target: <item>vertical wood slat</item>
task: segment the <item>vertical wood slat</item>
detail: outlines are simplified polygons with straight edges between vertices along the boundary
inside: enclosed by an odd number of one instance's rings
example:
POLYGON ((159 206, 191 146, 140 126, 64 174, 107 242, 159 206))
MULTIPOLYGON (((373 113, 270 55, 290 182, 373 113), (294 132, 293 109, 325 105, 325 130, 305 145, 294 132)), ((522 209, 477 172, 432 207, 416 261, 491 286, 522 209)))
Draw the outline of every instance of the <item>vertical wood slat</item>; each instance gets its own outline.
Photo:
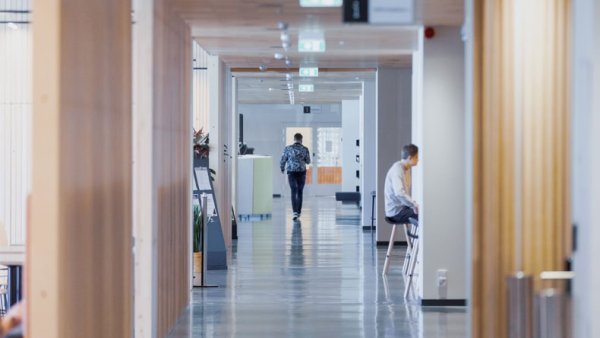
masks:
POLYGON ((34 90, 32 218, 27 249, 28 335, 34 337, 125 337, 131 335, 132 266, 131 257, 131 45, 131 6, 129 1, 113 0, 101 1, 79 1, 46 0, 34 2, 34 90))
POLYGON ((568 129, 568 63, 569 0, 544 1, 536 0, 523 2, 517 1, 484 0, 474 2, 474 120, 473 251, 472 326, 473 337, 506 337, 505 276, 518 269, 516 236, 522 236, 523 269, 536 277, 543 270, 562 269, 562 263, 569 251, 567 244, 568 218, 568 129), (522 233, 515 233, 515 193, 520 193, 522 233), (522 139, 522 157, 515 159, 515 142, 522 139), (522 188, 516 192, 515 177, 522 174, 522 188), (515 123, 522 123, 522 137, 516 134, 515 123), (518 111, 522 112, 523 120, 516 120, 518 111))
POLYGON ((190 101, 191 86, 192 48, 191 33, 189 27, 177 16, 170 11, 166 1, 157 1, 156 6, 154 52, 155 59, 154 76, 155 82, 154 89, 155 99, 154 118, 155 133, 154 142, 155 150, 154 154, 155 186, 157 196, 158 242, 158 282, 157 309, 158 313, 157 330, 159 336, 165 336, 188 304, 189 292, 189 256, 191 252, 188 239, 189 221, 191 212, 190 167, 191 146, 190 131, 192 124, 190 117, 191 108, 190 101))

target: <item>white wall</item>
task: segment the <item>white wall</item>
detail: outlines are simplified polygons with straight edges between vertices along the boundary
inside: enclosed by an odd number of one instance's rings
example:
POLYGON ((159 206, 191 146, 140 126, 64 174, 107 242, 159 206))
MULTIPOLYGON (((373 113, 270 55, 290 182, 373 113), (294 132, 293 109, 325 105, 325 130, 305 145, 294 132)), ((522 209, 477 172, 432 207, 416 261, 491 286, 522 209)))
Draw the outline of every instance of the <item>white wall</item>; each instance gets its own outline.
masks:
POLYGON ((573 137, 572 150, 573 167, 572 178, 573 186, 572 197, 573 222, 578 225, 577 246, 574 256, 575 277, 573 290, 574 308, 574 337, 583 338, 600 337, 600 322, 597 317, 600 312, 600 273, 597 260, 600 255, 600 208, 600 179, 598 175, 600 171, 600 105, 600 37, 597 33, 600 29, 600 4, 595 0, 575 0, 573 8, 573 21, 574 25, 573 38, 573 124, 572 133, 573 137))
POLYGON ((420 204, 421 239, 419 296, 423 299, 439 299, 436 274, 438 269, 447 269, 448 284, 445 299, 466 299, 466 183, 465 149, 466 133, 464 58, 464 46, 462 42, 459 28, 436 28, 435 38, 423 41, 422 58, 422 69, 419 59, 413 65, 416 76, 422 71, 421 86, 421 90, 416 89, 417 110, 413 112, 413 142, 420 147, 420 163, 413 171, 414 196, 420 204))
POLYGON ((193 53, 192 94, 193 126, 196 131, 202 128, 205 133, 208 132, 209 118, 209 91, 205 89, 208 88, 210 84, 208 74, 208 53, 200 47, 196 41, 193 41, 192 46, 193 53))
MULTIPOLYGON (((377 73, 377 163, 377 200, 376 204, 377 216, 376 225, 377 241, 389 241, 392 227, 385 220, 385 210, 384 185, 387 172, 393 163, 400 160, 402 146, 411 143, 411 120, 412 108, 411 104, 412 70, 408 68, 397 69, 389 68, 380 68, 377 73)), ((395 240, 405 240, 402 230, 398 231, 395 240)))
MULTIPOLYGON (((31 190, 31 168, 32 82, 32 45, 31 26, 27 24, 19 24, 19 29, 13 30, 4 24, 0 24, 0 245, 25 245, 26 209, 27 196, 31 190)), ((28 0, 18 4, 12 4, 20 8, 9 7, 11 9, 29 9, 28 0)))
POLYGON ((348 192, 352 192, 356 191, 356 186, 360 186, 360 177, 356 178, 356 171, 360 169, 360 164, 356 160, 356 156, 360 154, 360 147, 356 146, 356 142, 360 137, 359 130, 360 104, 360 100, 343 100, 342 103, 342 148, 342 184, 341 191, 348 192))
MULTIPOLYGON (((239 113, 244 115, 244 142, 250 147, 256 148, 253 154, 273 156, 273 194, 284 194, 287 186, 287 176, 280 174, 279 163, 285 143, 285 128, 290 127, 341 127, 342 117, 340 104, 311 105, 313 111, 309 114, 303 114, 303 105, 275 104, 239 104, 238 109, 239 113)), ((317 187, 313 185, 307 185, 305 189, 305 195, 324 194, 330 195, 339 190, 340 185, 331 185, 331 187, 317 187)), ((313 147, 316 147, 316 133, 313 131, 313 147)), ((316 150, 314 148, 310 160, 315 161, 314 154, 316 150)), ((313 183, 317 176, 313 175, 313 183)))
POLYGON ((231 135, 233 127, 231 113, 233 109, 232 100, 232 82, 231 71, 218 56, 208 55, 209 98, 209 145, 210 149, 209 156, 209 167, 216 171, 215 179, 213 185, 226 248, 230 247, 231 241, 231 208, 232 204, 231 195, 232 174, 231 169, 231 162, 232 158, 231 153, 232 146, 230 143, 232 140, 231 135))
POLYGON ((361 136, 360 151, 361 179, 361 204, 362 206, 361 217, 362 226, 371 225, 372 209, 373 211, 371 192, 376 190, 376 178, 377 174, 376 161, 376 154, 377 126, 376 122, 377 102, 376 80, 368 80, 363 82, 363 91, 360 121, 360 132, 361 136))

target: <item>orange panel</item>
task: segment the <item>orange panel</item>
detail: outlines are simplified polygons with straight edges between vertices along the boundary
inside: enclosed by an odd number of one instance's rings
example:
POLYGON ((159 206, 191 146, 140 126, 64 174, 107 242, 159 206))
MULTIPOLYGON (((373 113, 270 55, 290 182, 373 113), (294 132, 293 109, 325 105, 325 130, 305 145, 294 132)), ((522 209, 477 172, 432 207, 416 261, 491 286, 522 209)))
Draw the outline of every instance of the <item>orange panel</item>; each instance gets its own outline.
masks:
POLYGON ((341 184, 342 174, 342 167, 318 167, 318 184, 341 184))

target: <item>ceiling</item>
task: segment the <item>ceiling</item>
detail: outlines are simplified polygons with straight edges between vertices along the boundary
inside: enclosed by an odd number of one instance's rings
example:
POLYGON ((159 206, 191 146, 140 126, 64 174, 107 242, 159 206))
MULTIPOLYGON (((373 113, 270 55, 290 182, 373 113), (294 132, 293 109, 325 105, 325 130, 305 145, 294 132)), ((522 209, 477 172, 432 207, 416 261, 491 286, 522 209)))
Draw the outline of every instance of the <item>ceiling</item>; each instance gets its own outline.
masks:
MULTIPOLYGON (((362 93, 362 83, 366 80, 371 80, 375 78, 375 69, 366 69, 344 70, 338 69, 330 71, 321 69, 318 78, 302 78, 294 75, 291 81, 287 80, 285 74, 278 71, 270 71, 262 73, 254 72, 234 72, 238 82, 238 102, 244 104, 279 103, 289 103, 288 83, 292 83, 294 88, 295 103, 304 105, 337 103, 343 100, 357 100, 362 93), (314 93, 302 93, 298 91, 300 84, 314 84, 314 93)), ((298 74, 292 70, 291 74, 298 74)))
MULTIPOLYGON (((319 78, 314 79, 315 93, 310 96, 314 102, 338 101, 347 97, 355 97, 360 83, 356 76, 379 67, 411 67, 411 53, 417 48, 418 25, 403 26, 348 24, 342 23, 342 8, 301 8, 298 0, 172 0, 174 10, 191 25, 193 38, 211 55, 219 55, 224 62, 233 69, 236 76, 240 77, 239 101, 259 103, 289 103, 287 91, 281 90, 275 91, 268 88, 278 88, 277 81, 286 86, 285 73, 296 74, 298 66, 317 66, 321 69, 330 68, 329 72, 321 72, 319 78), (325 53, 298 53, 297 48, 299 31, 307 29, 318 29, 324 33, 326 48, 325 53), (286 50, 282 47, 281 32, 277 22, 285 22, 291 47, 286 50), (275 71, 259 72, 258 67, 262 66, 275 71), (347 70, 335 76, 335 68, 347 70), (281 53, 284 59, 275 59, 275 53, 281 53), (285 63, 285 58, 289 59, 289 64, 285 63)), ((416 0, 416 22, 434 26, 440 25, 455 26, 461 25, 463 20, 463 0, 416 0)), ((308 97, 297 92, 298 78, 294 78, 296 103, 300 97, 308 97)))

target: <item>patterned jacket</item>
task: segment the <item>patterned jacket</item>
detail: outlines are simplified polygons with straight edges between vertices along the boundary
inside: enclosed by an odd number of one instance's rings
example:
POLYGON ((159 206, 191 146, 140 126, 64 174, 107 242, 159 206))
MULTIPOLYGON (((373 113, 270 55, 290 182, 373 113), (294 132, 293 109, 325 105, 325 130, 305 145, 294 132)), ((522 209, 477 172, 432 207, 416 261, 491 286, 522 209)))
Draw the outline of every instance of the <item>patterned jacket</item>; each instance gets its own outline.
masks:
POLYGON ((282 172, 285 170, 289 173, 294 172, 306 172, 306 165, 311 163, 310 156, 308 148, 299 143, 294 143, 294 144, 286 146, 280 161, 280 168, 282 172))

